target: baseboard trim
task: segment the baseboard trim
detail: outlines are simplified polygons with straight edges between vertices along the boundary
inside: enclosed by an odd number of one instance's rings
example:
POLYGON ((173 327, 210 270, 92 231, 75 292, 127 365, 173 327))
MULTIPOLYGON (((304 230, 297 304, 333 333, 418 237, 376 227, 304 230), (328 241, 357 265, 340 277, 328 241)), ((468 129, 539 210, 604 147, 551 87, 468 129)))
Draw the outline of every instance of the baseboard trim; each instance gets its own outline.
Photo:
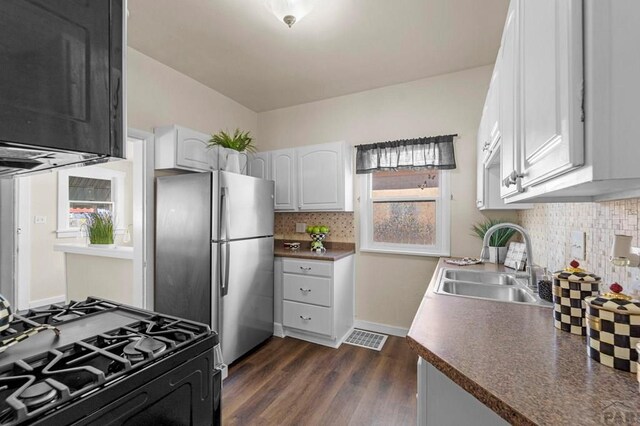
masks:
POLYGON ((372 322, 368 321, 360 320, 354 320, 354 328, 359 329, 391 335, 401 337, 406 337, 409 329, 405 328, 372 322))
POLYGON ((284 338, 285 336, 283 328, 283 325, 280 323, 274 323, 273 327, 274 331, 273 330, 273 335, 277 337, 284 338))
POLYGON ((66 296, 64 295, 58 295, 60 296, 56 296, 48 298, 36 300, 33 300, 29 302, 29 309, 47 306, 53 304, 66 302, 66 296))

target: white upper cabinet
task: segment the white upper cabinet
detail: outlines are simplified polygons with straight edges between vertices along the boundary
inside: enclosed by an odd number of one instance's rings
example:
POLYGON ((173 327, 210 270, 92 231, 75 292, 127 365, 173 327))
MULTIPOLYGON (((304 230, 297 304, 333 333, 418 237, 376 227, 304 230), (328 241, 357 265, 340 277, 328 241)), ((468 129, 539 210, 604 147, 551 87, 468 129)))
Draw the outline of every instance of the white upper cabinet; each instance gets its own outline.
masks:
POLYGON ((499 101, 499 125, 501 138, 500 175, 502 183, 499 191, 502 198, 521 192, 520 182, 517 178, 520 174, 520 167, 518 159, 519 149, 517 134, 517 112, 516 107, 518 100, 517 84, 518 32, 519 10, 519 1, 515 0, 510 3, 501 45, 496 63, 500 73, 498 103, 499 101))
POLYGON ((519 4, 520 46, 520 123, 520 155, 522 180, 521 187, 525 189, 557 176, 582 165, 584 161, 584 129, 582 121, 582 98, 583 76, 582 53, 582 2, 571 0, 521 0, 519 4))
POLYGON ((640 36, 640 0, 511 0, 490 89, 486 100, 480 134, 491 134, 491 124, 495 117, 492 112, 493 98, 498 100, 497 137, 484 136, 478 153, 485 167, 494 163, 496 149, 492 146, 499 147, 500 194, 506 203, 541 202, 596 201, 637 196, 640 185, 637 103, 640 98, 640 56, 636 54, 640 36), (482 151, 488 139, 490 151, 482 151), (498 96, 492 90, 498 87, 498 96))
POLYGON ((343 142, 323 144, 296 148, 298 176, 298 206, 300 210, 332 210, 349 211, 353 210, 352 201, 353 195, 352 191, 351 148, 343 142))
POLYGON ((270 152, 271 162, 271 178, 275 181, 274 210, 297 210, 296 197, 297 184, 296 179, 296 171, 295 162, 296 160, 295 149, 284 149, 270 152))
POLYGON ((180 126, 174 125, 168 126, 158 127, 154 129, 155 141, 155 169, 179 169, 193 171, 205 171, 216 170, 218 167, 218 147, 209 148, 208 143, 210 135, 180 126))
POLYGON ((269 152, 260 152, 258 153, 252 153, 248 154, 248 175, 255 177, 270 180, 271 178, 271 159, 269 152))

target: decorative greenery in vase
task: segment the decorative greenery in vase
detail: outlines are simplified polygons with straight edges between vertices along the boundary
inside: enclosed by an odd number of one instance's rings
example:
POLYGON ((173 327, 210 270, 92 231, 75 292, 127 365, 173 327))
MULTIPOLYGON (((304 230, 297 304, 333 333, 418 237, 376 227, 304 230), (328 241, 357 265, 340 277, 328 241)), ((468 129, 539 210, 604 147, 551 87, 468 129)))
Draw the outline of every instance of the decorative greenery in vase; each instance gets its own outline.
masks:
MULTIPOLYGON (((505 247, 516 231, 511 228, 502 228, 494 231, 489 240, 489 246, 494 247, 505 247)), ((498 219, 488 219, 483 222, 478 222, 472 226, 472 232, 482 240, 483 240, 487 230, 495 225, 502 223, 508 223, 509 221, 498 219)))
POLYGON ((247 151, 248 152, 256 152, 256 148, 253 144, 253 139, 251 136, 249 130, 244 132, 237 128, 232 135, 222 130, 219 132, 213 135, 209 142, 209 146, 219 146, 241 152, 247 151))
POLYGON ((91 244, 103 244, 107 245, 114 244, 114 225, 112 215, 108 212, 95 212, 93 213, 88 213, 86 224, 89 240, 91 244))

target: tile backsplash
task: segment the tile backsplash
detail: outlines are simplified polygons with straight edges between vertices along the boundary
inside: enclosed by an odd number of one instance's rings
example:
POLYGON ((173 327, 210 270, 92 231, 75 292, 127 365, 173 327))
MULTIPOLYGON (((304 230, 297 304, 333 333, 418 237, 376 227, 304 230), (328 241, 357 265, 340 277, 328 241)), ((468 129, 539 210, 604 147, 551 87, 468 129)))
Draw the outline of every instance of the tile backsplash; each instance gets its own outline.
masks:
POLYGON ((275 212, 275 237, 279 239, 299 241, 311 240, 308 235, 294 232, 296 223, 305 223, 308 225, 325 225, 330 228, 330 232, 325 241, 342 242, 355 242, 354 220, 354 212, 312 212, 290 213, 283 213, 275 212))
POLYGON ((633 236, 632 246, 640 247, 638 227, 639 223, 638 211, 640 206, 640 198, 626 200, 597 203, 561 203, 539 204, 530 210, 520 211, 518 214, 520 223, 529 231, 532 238, 534 263, 554 271, 561 269, 571 261, 571 244, 570 237, 572 231, 582 231, 586 233, 585 259, 578 259, 584 268, 602 276, 606 284, 617 281, 626 286, 634 276, 640 272, 637 268, 614 267, 609 261, 609 255, 615 233, 633 236))

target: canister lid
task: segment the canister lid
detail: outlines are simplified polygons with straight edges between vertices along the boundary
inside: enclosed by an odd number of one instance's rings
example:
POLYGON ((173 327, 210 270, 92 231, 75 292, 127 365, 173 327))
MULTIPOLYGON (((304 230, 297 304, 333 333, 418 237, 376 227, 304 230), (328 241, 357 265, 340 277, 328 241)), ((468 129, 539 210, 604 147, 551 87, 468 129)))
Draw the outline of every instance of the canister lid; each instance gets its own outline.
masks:
POLYGON ((598 282, 602 278, 592 273, 582 272, 575 272, 563 270, 564 271, 558 271, 554 273, 554 278, 558 279, 571 281, 576 282, 598 282))
POLYGON ((586 303, 593 307, 621 314, 630 315, 640 315, 640 302, 635 302, 630 300, 605 298, 601 296, 589 296, 584 299, 586 303))

